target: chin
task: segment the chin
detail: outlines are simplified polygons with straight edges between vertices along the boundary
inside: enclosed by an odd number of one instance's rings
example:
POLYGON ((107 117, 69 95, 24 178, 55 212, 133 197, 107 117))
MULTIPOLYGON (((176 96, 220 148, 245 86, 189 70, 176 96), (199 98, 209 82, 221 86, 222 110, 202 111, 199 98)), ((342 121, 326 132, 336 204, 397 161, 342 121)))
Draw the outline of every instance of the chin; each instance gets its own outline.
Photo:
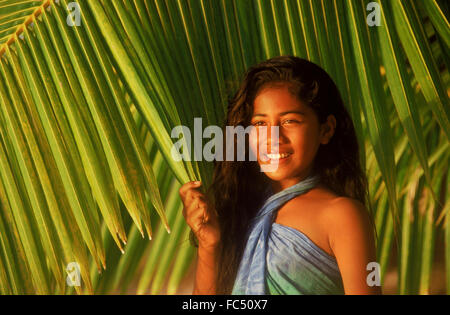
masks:
POLYGON ((290 165, 279 165, 277 169, 272 172, 264 172, 264 173, 269 179, 273 181, 278 182, 289 180, 295 178, 300 177, 300 174, 303 174, 306 170, 300 166, 297 166, 293 167, 290 165))
POLYGON ((282 181, 290 178, 289 173, 289 172, 278 170, 277 171, 271 172, 264 172, 265 175, 270 179, 274 181, 282 181))

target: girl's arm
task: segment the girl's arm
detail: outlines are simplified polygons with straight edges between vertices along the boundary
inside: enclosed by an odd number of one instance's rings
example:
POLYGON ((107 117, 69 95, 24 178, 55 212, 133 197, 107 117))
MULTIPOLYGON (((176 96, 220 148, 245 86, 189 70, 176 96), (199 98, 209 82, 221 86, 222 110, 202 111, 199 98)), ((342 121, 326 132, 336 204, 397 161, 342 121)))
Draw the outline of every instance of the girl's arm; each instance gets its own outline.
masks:
POLYGON ((216 278, 216 250, 220 240, 220 232, 218 222, 214 212, 209 207, 205 197, 199 190, 202 182, 190 182, 183 185, 179 191, 183 204, 183 215, 187 223, 194 233, 198 241, 198 259, 196 272, 194 289, 193 294, 199 294, 204 295, 211 294, 215 294, 216 290, 215 280, 216 278))
POLYGON ((215 249, 208 249, 201 247, 198 248, 196 275, 195 278, 195 282, 193 294, 196 295, 212 295, 216 294, 216 285, 215 281, 216 277, 216 268, 217 264, 216 259, 215 249))
POLYGON ((370 222, 369 214, 364 205, 355 199, 347 198, 339 198, 328 212, 327 219, 329 230, 329 242, 338 263, 344 286, 345 294, 381 294, 381 286, 369 286, 367 282, 367 277, 372 270, 367 271, 367 265, 372 262, 376 262, 375 239, 372 226, 370 222))

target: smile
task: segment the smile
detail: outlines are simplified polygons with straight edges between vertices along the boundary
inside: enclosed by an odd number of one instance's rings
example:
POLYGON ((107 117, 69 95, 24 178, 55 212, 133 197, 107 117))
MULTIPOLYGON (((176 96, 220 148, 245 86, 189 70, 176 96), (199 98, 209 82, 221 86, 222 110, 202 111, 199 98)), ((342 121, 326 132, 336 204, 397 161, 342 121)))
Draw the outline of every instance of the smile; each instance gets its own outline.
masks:
POLYGON ((271 160, 282 160, 287 158, 293 154, 291 153, 280 153, 276 154, 265 154, 263 155, 271 160))

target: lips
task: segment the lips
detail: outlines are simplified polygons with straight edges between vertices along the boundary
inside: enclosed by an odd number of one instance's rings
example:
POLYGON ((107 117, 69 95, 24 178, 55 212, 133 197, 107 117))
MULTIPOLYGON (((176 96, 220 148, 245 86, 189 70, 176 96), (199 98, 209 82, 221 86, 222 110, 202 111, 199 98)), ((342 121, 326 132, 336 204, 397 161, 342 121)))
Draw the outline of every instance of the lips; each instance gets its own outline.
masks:
POLYGON ((264 159, 268 159, 273 161, 282 160, 283 160, 291 156, 293 154, 289 152, 285 152, 283 153, 272 153, 264 154, 264 159))
POLYGON ((267 156, 271 159, 282 159, 286 158, 292 154, 290 153, 283 153, 279 154, 267 154, 267 156))

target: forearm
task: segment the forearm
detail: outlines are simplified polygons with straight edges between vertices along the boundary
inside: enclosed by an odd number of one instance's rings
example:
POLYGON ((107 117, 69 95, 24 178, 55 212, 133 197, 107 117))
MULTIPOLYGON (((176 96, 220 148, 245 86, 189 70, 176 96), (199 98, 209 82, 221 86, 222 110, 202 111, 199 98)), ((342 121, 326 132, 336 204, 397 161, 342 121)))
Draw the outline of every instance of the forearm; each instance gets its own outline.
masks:
POLYGON ((216 278, 217 266, 216 255, 215 250, 209 250, 199 247, 197 253, 198 255, 196 271, 195 282, 193 294, 196 295, 211 295, 216 294, 216 278))

